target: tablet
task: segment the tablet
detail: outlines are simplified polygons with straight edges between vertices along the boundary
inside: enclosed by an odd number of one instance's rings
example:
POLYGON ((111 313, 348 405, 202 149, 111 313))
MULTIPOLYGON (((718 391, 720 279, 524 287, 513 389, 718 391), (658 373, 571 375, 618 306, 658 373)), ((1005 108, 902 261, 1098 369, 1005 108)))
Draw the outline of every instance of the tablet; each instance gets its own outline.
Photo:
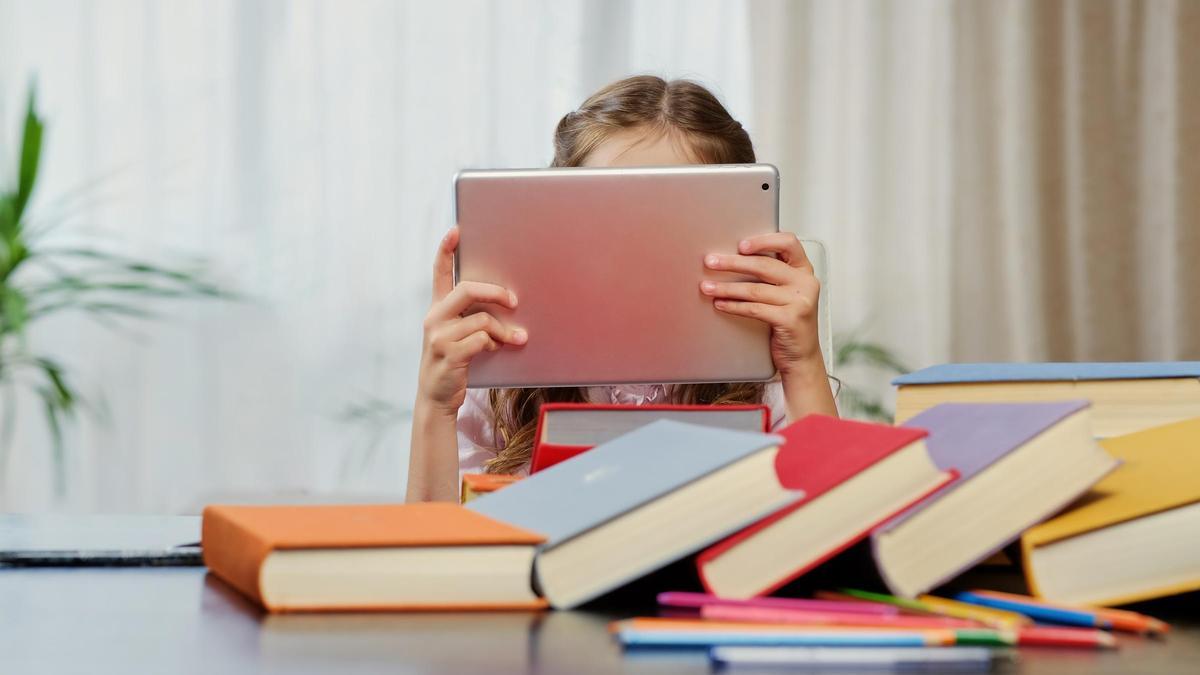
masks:
POLYGON ((495 305, 477 306, 528 331, 528 343, 478 355, 469 368, 468 387, 533 387, 758 381, 770 380, 776 373, 769 352, 770 327, 761 321, 720 313, 698 287, 702 280, 749 280, 744 275, 708 270, 702 260, 709 253, 735 254, 740 239, 778 231, 779 172, 770 164, 461 171, 454 179, 455 218, 460 230, 455 280, 496 283, 517 293, 518 305, 514 311, 495 305))

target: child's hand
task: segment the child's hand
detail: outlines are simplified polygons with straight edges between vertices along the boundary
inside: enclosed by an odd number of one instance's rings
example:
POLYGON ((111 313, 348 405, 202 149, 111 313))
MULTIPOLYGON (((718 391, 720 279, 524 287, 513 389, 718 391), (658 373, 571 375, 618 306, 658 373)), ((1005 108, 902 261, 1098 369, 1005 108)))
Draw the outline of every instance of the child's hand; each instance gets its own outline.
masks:
POLYGON ((792 233, 772 233, 744 239, 739 245, 739 255, 707 255, 704 264, 709 269, 735 272, 757 277, 760 281, 738 282, 701 281, 701 291, 714 299, 715 308, 725 313, 758 319, 771 325, 771 351, 774 364, 781 376, 820 363, 823 371, 823 365, 818 336, 817 313, 820 284, 798 238, 792 233))
POLYGON ((517 299, 514 293, 498 285, 480 282, 464 281, 455 286, 453 280, 454 252, 459 241, 459 229, 453 226, 441 242, 434 266, 432 305, 424 320, 424 337, 418 384, 418 399, 430 404, 438 412, 455 415, 465 399, 468 366, 472 358, 484 351, 495 351, 503 344, 522 345, 529 339, 525 330, 504 324, 487 311, 461 316, 468 308, 479 303, 497 304, 511 309, 516 307, 517 299))

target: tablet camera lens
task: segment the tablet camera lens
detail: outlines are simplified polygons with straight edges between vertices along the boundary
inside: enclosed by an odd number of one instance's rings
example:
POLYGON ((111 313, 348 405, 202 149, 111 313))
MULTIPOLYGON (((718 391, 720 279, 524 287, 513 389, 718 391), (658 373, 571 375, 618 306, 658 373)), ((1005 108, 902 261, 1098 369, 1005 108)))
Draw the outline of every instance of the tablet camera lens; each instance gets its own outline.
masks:
POLYGON ((769 190, 769 184, 767 183, 763 183, 762 186, 761 185, 763 191, 769 190))

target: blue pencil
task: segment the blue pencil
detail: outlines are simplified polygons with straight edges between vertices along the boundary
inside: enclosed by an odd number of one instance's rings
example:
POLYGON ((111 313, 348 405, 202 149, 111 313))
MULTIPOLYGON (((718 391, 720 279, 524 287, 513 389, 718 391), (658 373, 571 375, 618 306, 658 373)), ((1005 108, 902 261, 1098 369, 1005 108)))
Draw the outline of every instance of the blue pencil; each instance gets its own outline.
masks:
POLYGON ((1080 611, 1057 607, 1013 601, 1002 598, 987 596, 970 592, 961 592, 954 596, 956 600, 982 606, 1011 611, 1026 615, 1036 621, 1075 626, 1092 627, 1098 627, 1097 618, 1095 612, 1080 611))

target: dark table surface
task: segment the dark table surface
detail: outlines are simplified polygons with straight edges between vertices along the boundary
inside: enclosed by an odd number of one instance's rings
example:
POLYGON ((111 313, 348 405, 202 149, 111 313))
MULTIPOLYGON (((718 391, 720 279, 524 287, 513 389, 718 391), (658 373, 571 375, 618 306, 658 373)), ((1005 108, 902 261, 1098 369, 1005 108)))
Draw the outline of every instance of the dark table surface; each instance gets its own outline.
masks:
MULTIPOLYGON (((463 673, 480 672, 605 673, 609 672, 702 673, 710 671, 703 652, 622 652, 605 630, 609 621, 654 611, 625 609, 653 603, 653 594, 679 577, 649 578, 639 592, 609 597, 604 610, 559 612, 267 615, 199 566, 162 566, 197 562, 195 553, 181 555, 179 546, 199 539, 199 518, 174 516, 27 516, 0 513, 0 674, 139 673, 463 673), (26 566, 66 560, 77 566, 26 566)), ((1030 673, 1200 673, 1200 594, 1191 594, 1137 607, 1172 622, 1175 629, 1164 641, 1122 635, 1116 652, 1039 649, 1016 649, 1017 663, 1005 670, 1030 673)), ((1002 568, 1000 572, 975 571, 969 583, 988 588, 1019 590, 1020 576, 1002 568)))
MULTIPOLYGON (((606 622, 632 612, 575 612, 265 615, 200 567, 159 567, 155 568, 0 568, 0 673, 454 673, 491 672, 600 673, 604 672, 701 673, 710 670, 702 653, 623 653, 606 632, 606 622)), ((1175 621, 1175 631, 1163 641, 1123 635, 1115 653, 1021 648, 1015 670, 1024 673, 1200 673, 1200 630, 1192 594, 1156 607, 1175 621)))

